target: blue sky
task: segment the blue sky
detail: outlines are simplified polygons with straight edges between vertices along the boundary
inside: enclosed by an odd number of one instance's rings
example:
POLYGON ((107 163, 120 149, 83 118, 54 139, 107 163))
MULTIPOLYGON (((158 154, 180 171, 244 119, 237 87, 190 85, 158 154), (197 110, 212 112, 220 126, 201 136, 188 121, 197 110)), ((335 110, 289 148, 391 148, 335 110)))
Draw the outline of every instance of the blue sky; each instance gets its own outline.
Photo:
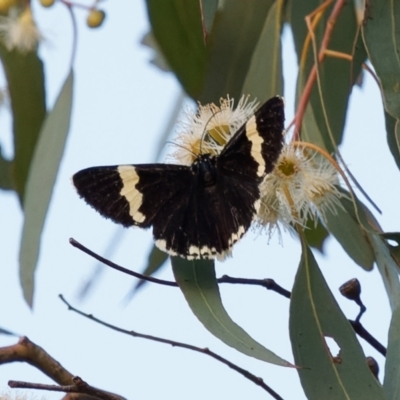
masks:
MULTIPOLYGON (((131 398, 151 399, 162 397, 191 400, 222 397, 259 399, 268 397, 262 390, 228 368, 205 356, 159 344, 124 336, 97 325, 67 310, 57 297, 60 292, 78 308, 121 327, 209 348, 262 378, 285 399, 305 399, 295 370, 273 366, 248 358, 225 346, 207 332, 192 314, 178 289, 148 285, 126 307, 122 300, 134 283, 133 279, 111 270, 105 270, 93 295, 81 304, 77 299, 77 292, 96 266, 95 262, 69 245, 68 238, 73 237, 98 253, 103 253, 112 238, 121 228, 102 218, 78 198, 70 181, 71 174, 88 166, 153 162, 161 135, 181 91, 173 75, 160 72, 148 63, 152 53, 138 43, 149 28, 143 2, 109 2, 100 3, 107 13, 105 25, 97 30, 86 29, 84 11, 77 12, 79 29, 78 50, 75 66, 76 75, 72 125, 45 228, 36 280, 35 308, 31 312, 24 303, 18 280, 18 249, 23 217, 14 193, 0 193, 0 211, 2 250, 0 276, 0 326, 27 336, 41 346, 73 373, 92 384, 131 398)), ((384 213, 378 219, 386 232, 399 230, 400 213, 397 204, 400 193, 397 169, 387 147, 380 93, 371 77, 365 76, 364 87, 353 89, 342 152, 352 172, 384 213)), ((288 330, 288 301, 274 293, 253 287, 223 285, 221 291, 224 305, 234 320, 259 341, 282 357, 292 361, 288 330)), ((300 255, 300 244, 287 233, 270 238, 257 232, 250 232, 235 248, 232 259, 217 265, 217 275, 274 279, 286 289, 292 286, 300 255)), ((390 310, 378 271, 365 272, 351 261, 334 239, 328 239, 325 256, 317 255, 318 262, 340 305, 349 318, 356 318, 357 307, 337 294, 337 288, 348 279, 358 276, 363 288, 362 297, 368 309, 362 321, 378 340, 386 344, 390 310)), ((34 13, 46 39, 40 49, 45 64, 49 106, 53 103, 68 71, 72 39, 71 23, 66 8, 59 4, 45 10, 35 2, 34 13)), ((124 233, 112 259, 119 264, 137 271, 141 271, 152 243, 151 232, 131 228, 124 233)), ((284 40, 285 90, 287 122, 292 118, 296 71, 290 32, 285 31, 284 40)), ((6 387, 9 379, 51 383, 46 377, 27 364, 1 365, 0 390, 6 387)), ((9 111, 2 110, 0 116, 0 139, 9 155, 11 151, 9 111)), ((370 347, 362 343, 366 353, 376 358, 383 372, 383 358, 370 347)), ((12 344, 16 339, 0 335, 0 346, 12 344)), ((171 269, 166 266, 159 277, 172 280, 171 269)), ((59 395, 49 393, 45 398, 58 399, 59 395)))

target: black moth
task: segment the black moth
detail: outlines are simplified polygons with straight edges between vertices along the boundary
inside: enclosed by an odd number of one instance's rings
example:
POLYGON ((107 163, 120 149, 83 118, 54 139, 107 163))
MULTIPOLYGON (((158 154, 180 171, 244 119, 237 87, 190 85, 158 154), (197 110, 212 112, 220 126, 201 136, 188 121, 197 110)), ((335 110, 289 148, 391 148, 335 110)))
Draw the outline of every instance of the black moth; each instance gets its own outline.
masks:
POLYGON ((157 246, 168 254, 188 259, 222 259, 231 252, 231 248, 244 234, 249 228, 258 211, 260 204, 260 193, 259 186, 266 174, 271 172, 283 146, 284 112, 283 99, 277 96, 268 100, 255 113, 229 140, 219 155, 200 154, 190 166, 167 164, 146 164, 93 167, 79 171, 73 177, 73 182, 80 196, 103 216, 127 227, 135 225, 144 228, 153 227, 153 235, 157 246))

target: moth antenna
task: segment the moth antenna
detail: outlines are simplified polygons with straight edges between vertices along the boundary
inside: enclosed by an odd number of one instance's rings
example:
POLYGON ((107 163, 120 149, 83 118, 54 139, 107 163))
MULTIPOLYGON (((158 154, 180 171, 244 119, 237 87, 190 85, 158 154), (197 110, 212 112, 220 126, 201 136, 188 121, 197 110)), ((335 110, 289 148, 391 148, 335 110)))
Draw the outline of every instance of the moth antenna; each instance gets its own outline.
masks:
POLYGON ((179 143, 178 143, 171 141, 167 141, 166 140, 165 145, 173 145, 177 147, 181 148, 189 152, 190 153, 196 158, 197 156, 191 149, 179 143))
MULTIPOLYGON (((221 112, 220 108, 218 111, 214 112, 214 110, 212 110, 213 115, 209 118, 205 125, 200 141, 200 148, 199 150, 201 155, 202 153, 202 144, 205 136, 207 132, 207 127, 210 122, 217 114, 221 112)), ((215 141, 212 137, 210 138, 215 141)))

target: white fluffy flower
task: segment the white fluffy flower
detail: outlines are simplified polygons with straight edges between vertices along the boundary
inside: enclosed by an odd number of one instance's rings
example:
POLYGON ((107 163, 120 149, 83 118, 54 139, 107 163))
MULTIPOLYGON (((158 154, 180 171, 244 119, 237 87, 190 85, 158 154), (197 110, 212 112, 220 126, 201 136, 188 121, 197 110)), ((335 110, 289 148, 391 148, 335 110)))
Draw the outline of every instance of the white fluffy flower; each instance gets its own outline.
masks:
POLYGON ((248 102, 248 96, 242 96, 236 108, 234 108, 234 100, 228 97, 227 99, 221 99, 219 107, 213 103, 202 106, 199 103, 197 114, 191 110, 187 110, 185 114, 186 120, 180 122, 181 130, 174 142, 178 148, 170 155, 174 160, 184 165, 191 165, 197 156, 201 154, 210 153, 215 155, 219 154, 226 143, 229 139, 253 114, 258 104, 255 100, 248 102))
POLYGON ((33 19, 32 12, 30 6, 26 6, 22 12, 17 8, 10 8, 8 17, 0 16, 0 39, 9 51, 16 50, 22 53, 33 51, 37 48, 39 41, 43 38, 33 19))
POLYGON ((272 173, 267 175, 260 187, 262 196, 260 210, 258 216, 259 223, 271 230, 280 222, 285 228, 295 224, 305 226, 309 217, 316 221, 318 217, 325 221, 327 211, 335 212, 336 207, 341 206, 339 200, 342 195, 338 188, 339 183, 337 171, 328 160, 317 153, 306 148, 293 145, 285 145, 272 173))

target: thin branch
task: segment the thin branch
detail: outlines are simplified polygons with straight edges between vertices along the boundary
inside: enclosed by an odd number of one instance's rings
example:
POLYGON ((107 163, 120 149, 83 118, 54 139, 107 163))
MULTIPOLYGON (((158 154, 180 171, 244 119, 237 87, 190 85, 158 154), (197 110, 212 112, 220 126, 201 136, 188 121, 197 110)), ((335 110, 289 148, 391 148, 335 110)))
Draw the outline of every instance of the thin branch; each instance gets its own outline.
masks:
MULTIPOLYGON (((311 95, 311 92, 317 78, 317 66, 315 63, 312 68, 300 99, 299 102, 295 118, 295 127, 294 140, 299 140, 299 135, 304 114, 311 95)), ((318 56, 318 62, 320 63, 323 61, 326 54, 327 47, 330 41, 335 24, 340 13, 343 7, 346 3, 346 0, 337 0, 333 8, 332 12, 327 21, 326 28, 321 44, 318 56)), ((332 1, 328 0, 315 10, 321 13, 332 1)), ((310 18, 317 12, 314 12, 306 18, 312 19, 310 18)), ((312 35, 313 35, 313 32, 308 32, 312 35)))
MULTIPOLYGON (((128 269, 117 264, 101 256, 83 245, 71 237, 69 241, 71 245, 106 265, 121 272, 139 279, 162 285, 174 287, 179 287, 176 282, 159 279, 150 276, 144 275, 128 269)), ((258 279, 236 278, 225 275, 217 279, 218 284, 219 283, 243 284, 260 286, 273 291, 290 299, 290 292, 280 286, 272 279, 267 278, 265 279, 258 279)))
POLYGON ((86 247, 74 239, 70 237, 69 241, 71 245, 92 257, 97 260, 114 269, 134 277, 145 280, 162 285, 169 286, 178 287, 177 283, 175 282, 159 279, 141 274, 123 267, 99 255, 86 247))
POLYGON ((275 291, 277 293, 285 297, 290 299, 291 293, 287 290, 282 287, 278 284, 272 279, 268 278, 260 280, 260 279, 235 278, 227 275, 224 275, 216 281, 219 283, 244 284, 249 285, 254 285, 261 286, 269 290, 275 291))
POLYGON ((367 342, 380 353, 384 356, 386 357, 387 349, 376 339, 367 331, 359 321, 348 320, 351 325, 356 333, 367 342))
POLYGON ((108 392, 103 391, 89 385, 79 377, 74 377, 72 381, 74 383, 71 385, 66 385, 62 386, 54 385, 42 384, 18 381, 9 380, 8 385, 12 388, 16 388, 35 389, 68 393, 75 393, 80 394, 89 395, 91 399, 112 400, 122 400, 123 398, 108 392))
POLYGON ((233 363, 213 352, 207 348, 202 348, 184 343, 171 340, 150 335, 142 334, 131 330, 127 330, 108 323, 95 317, 91 314, 87 314, 77 309, 69 304, 62 295, 59 295, 60 298, 68 308, 70 310, 101 325, 121 333, 131 336, 153 341, 170 345, 174 347, 182 348, 207 355, 226 365, 265 390, 275 399, 280 400, 284 399, 278 394, 263 381, 262 378, 258 377, 246 370, 233 363))

